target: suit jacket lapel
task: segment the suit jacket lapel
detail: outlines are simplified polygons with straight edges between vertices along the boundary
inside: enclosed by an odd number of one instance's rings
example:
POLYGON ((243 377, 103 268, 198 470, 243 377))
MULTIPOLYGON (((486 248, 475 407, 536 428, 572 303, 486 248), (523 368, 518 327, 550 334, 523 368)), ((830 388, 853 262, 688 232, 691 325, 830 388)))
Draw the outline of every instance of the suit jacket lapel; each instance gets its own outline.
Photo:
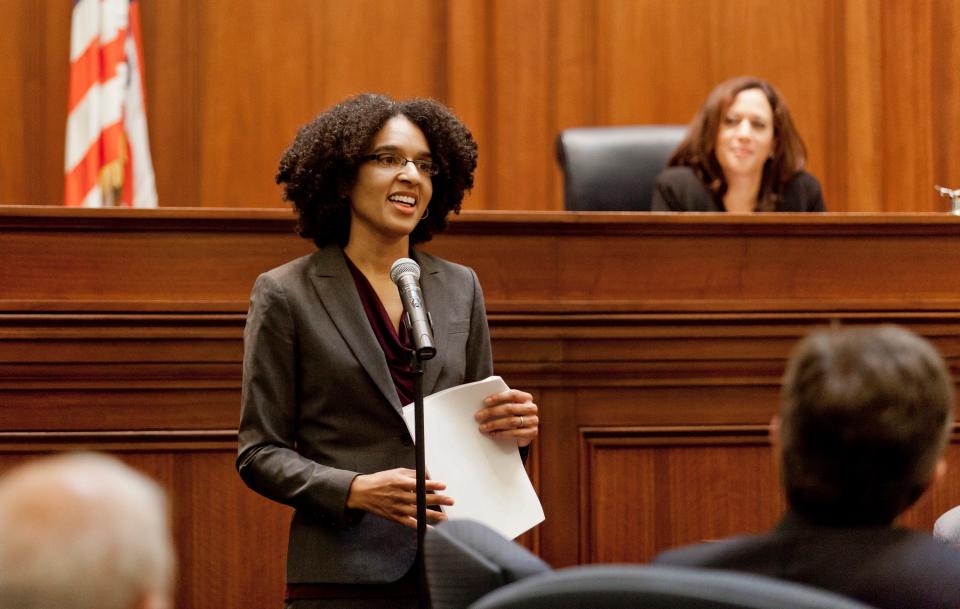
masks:
POLYGON ((433 359, 426 361, 424 367, 423 391, 425 396, 433 393, 445 360, 449 321, 447 313, 451 308, 448 301, 449 295, 445 289, 442 272, 434 263, 431 257, 414 255, 421 268, 420 284, 431 320, 437 356, 433 359))
POLYGON ((395 388, 382 350, 367 319, 352 276, 346 264, 342 250, 335 246, 328 246, 315 252, 315 268, 311 279, 322 304, 350 349, 388 401, 398 413, 402 414, 402 407, 395 388))

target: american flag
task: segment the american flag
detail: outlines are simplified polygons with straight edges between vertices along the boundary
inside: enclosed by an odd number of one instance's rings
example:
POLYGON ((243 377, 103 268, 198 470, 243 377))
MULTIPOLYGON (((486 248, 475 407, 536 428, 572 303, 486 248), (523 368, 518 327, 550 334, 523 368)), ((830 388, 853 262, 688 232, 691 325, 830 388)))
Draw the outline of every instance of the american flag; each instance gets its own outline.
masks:
POLYGON ((139 4, 137 0, 75 0, 72 15, 70 54, 70 77, 65 160, 65 205, 92 207, 114 206, 157 207, 157 196, 147 130, 139 21, 139 4))

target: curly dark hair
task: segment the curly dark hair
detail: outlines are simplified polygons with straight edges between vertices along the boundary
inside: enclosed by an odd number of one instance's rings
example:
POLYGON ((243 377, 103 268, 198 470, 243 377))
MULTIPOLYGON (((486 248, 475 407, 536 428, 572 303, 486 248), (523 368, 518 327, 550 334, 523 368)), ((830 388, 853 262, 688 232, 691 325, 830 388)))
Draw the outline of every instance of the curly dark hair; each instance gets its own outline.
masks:
POLYGON ((390 118, 403 114, 423 132, 429 145, 433 162, 439 166, 439 173, 432 178, 433 194, 428 207, 429 215, 417 224, 410 236, 411 245, 427 241, 447 227, 447 217, 450 212, 459 213, 464 193, 472 188, 477 159, 477 146, 470 131, 446 106, 432 99, 416 98, 397 102, 384 95, 367 93, 348 98, 327 110, 302 127, 280 160, 276 182, 283 185, 283 198, 293 204, 299 217, 297 231, 301 237, 311 239, 320 247, 334 242, 344 247, 350 235, 350 192, 361 164, 374 137, 390 118))

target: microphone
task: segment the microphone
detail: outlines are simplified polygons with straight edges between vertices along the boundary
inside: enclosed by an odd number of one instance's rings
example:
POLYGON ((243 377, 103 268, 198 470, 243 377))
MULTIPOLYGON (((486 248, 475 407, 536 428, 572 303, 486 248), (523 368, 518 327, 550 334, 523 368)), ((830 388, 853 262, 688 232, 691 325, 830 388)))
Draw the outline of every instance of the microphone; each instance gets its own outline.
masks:
POLYGON ((417 356, 421 360, 427 360, 432 358, 436 355, 430 319, 425 307, 419 283, 421 273, 419 265, 413 260, 408 258, 400 258, 393 263, 390 270, 390 278, 398 287, 417 356))

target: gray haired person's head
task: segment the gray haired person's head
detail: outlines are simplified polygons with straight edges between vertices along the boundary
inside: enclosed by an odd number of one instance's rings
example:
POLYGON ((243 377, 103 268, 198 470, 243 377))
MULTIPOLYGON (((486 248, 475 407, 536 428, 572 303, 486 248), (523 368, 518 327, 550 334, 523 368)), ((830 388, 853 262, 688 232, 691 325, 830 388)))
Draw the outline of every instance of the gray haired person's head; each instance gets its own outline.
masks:
POLYGON ((933 535, 937 540, 950 545, 960 546, 960 506, 956 506, 943 514, 934 522, 933 535))
POLYGON ((33 460, 7 472, 0 481, 0 609, 164 609, 170 606, 175 564, 167 499, 163 490, 153 481, 114 458, 94 453, 73 453, 33 460))

